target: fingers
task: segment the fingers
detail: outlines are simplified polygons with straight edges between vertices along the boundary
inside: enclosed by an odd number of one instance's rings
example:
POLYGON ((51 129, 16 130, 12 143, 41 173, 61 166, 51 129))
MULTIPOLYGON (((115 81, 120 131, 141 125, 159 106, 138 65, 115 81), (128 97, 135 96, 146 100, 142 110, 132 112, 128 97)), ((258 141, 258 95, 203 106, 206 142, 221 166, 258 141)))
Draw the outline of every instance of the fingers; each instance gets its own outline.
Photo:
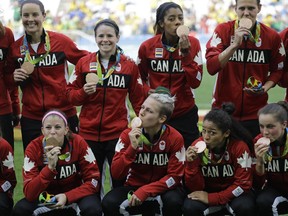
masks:
POLYGON ((85 93, 89 95, 95 93, 96 91, 96 83, 86 83, 83 87, 85 93))
POLYGON ((188 148, 186 152, 186 160, 190 162, 191 162, 198 156, 197 153, 197 148, 193 146, 193 147, 191 146, 189 147, 188 148))
POLYGON ((13 74, 13 77, 15 82, 21 82, 25 80, 29 77, 29 73, 28 75, 27 72, 23 69, 19 68, 15 70, 13 74))
POLYGON ((133 194, 130 201, 130 206, 138 206, 142 204, 142 202, 137 196, 133 194))

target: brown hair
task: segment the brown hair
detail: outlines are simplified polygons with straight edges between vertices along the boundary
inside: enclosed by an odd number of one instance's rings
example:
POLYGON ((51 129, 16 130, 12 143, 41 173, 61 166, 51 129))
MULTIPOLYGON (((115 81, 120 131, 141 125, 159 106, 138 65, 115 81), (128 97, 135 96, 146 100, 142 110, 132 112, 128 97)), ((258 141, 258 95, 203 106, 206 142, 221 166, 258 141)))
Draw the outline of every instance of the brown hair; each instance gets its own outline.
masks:
POLYGON ((38 0, 26 0, 22 2, 20 8, 20 13, 22 17, 22 9, 25 4, 30 3, 38 5, 40 8, 40 10, 44 16, 45 12, 45 10, 44 6, 42 2, 38 0))

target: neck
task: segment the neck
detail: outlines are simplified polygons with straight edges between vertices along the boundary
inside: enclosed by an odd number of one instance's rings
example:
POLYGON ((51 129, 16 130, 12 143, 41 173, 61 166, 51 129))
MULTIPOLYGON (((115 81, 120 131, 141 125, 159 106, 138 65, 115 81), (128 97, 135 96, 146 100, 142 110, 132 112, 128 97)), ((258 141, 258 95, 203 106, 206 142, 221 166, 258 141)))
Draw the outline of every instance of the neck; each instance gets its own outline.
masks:
POLYGON ((167 45, 172 46, 176 45, 178 42, 178 37, 173 36, 169 35, 171 36, 165 34, 165 38, 166 42, 167 45))
POLYGON ((112 50, 114 51, 108 52, 104 52, 100 51, 101 57, 101 59, 108 60, 110 60, 110 58, 113 54, 114 56, 116 52, 116 48, 114 49, 112 50))
POLYGON ((213 152, 217 154, 221 154, 222 153, 225 151, 226 143, 227 143, 227 139, 224 139, 222 143, 218 146, 213 149, 213 152))
POLYGON ((150 139, 154 139, 152 138, 161 130, 162 126, 162 124, 160 124, 153 127, 145 128, 144 127, 144 131, 149 135, 150 139))
POLYGON ((41 40, 42 30, 41 33, 37 32, 33 33, 34 34, 29 34, 31 37, 31 44, 33 44, 41 42, 41 40))

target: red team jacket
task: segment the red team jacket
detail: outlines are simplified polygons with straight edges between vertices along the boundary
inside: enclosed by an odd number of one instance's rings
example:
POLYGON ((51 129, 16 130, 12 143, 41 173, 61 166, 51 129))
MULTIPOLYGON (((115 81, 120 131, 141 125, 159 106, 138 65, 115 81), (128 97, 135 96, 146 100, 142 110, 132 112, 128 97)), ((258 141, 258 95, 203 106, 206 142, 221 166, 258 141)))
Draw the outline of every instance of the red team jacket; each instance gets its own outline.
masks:
MULTIPOLYGON (((265 174, 261 176, 256 173, 256 171, 254 171, 254 186, 256 189, 260 189, 264 187, 265 185, 269 187, 273 188, 282 193, 286 195, 288 194, 288 186, 287 188, 288 182, 288 153, 287 155, 276 158, 272 158, 272 160, 266 163, 265 164, 265 174)), ((271 146, 273 154, 275 157, 275 152, 277 152, 275 143, 270 143, 270 148, 271 146)), ((280 154, 282 155, 286 144, 280 146, 280 154)), ((254 139, 254 143, 256 143, 258 139, 262 137, 261 133, 254 139)), ((285 133, 286 137, 285 141, 288 142, 287 132, 288 130, 287 128, 285 133)))
POLYGON ((100 192, 98 183, 100 175, 96 161, 92 151, 88 146, 88 145, 82 137, 76 134, 73 134, 73 139, 69 141, 66 138, 61 152, 63 154, 69 151, 71 156, 64 160, 58 160, 56 170, 52 172, 48 167, 48 162, 44 155, 43 136, 41 136, 33 140, 27 147, 25 153, 23 169, 24 189, 25 198, 31 202, 37 201, 40 193, 46 191, 51 194, 65 193, 68 200, 68 204, 75 202, 86 196, 100 192))
POLYGON ((143 144, 135 151, 131 145, 128 133, 129 133, 131 129, 127 129, 121 134, 115 149, 115 154, 112 162, 111 169, 112 176, 116 179, 122 179, 127 177, 125 185, 139 187, 134 193, 141 201, 145 201, 149 197, 153 197, 179 186, 184 172, 185 150, 183 137, 175 129, 170 126, 166 125, 166 129, 157 142, 151 147, 143 144))
MULTIPOLYGON (((252 170, 251 166, 252 162, 250 151, 247 145, 243 141, 229 140, 231 141, 227 144, 227 148, 221 161, 215 164, 209 163, 207 165, 201 164, 202 160, 200 154, 197 159, 191 162, 186 161, 185 172, 185 183, 190 192, 197 191, 204 191, 208 192, 208 201, 210 206, 221 205, 225 205, 234 198, 251 189, 252 185, 252 170)), ((193 142, 191 146, 195 145, 199 140, 203 141, 202 137, 193 142)))
POLYGON ((283 42, 286 53, 286 60, 284 66, 284 71, 282 79, 280 81, 280 86, 286 87, 286 92, 285 101, 287 101, 288 103, 288 28, 284 29, 281 33, 280 31, 280 36, 283 42))
POLYGON ((14 156, 12 148, 10 144, 4 139, 0 137, 0 186, 0 193, 6 193, 12 198, 14 188, 15 188, 17 182, 16 179, 14 167, 14 156))
POLYGON ((213 95, 212 106, 220 108, 223 102, 233 102, 235 105, 235 111, 233 115, 236 119, 241 121, 258 119, 257 114, 258 110, 267 104, 268 94, 258 95, 249 94, 243 91, 243 88, 247 86, 247 81, 250 76, 252 76, 263 83, 263 84, 269 80, 274 82, 277 84, 282 75, 283 63, 285 59, 285 51, 279 35, 277 32, 261 23, 260 24, 260 34, 261 42, 256 44, 248 39, 243 41, 242 45, 236 50, 223 69, 221 67, 218 58, 219 54, 227 48, 233 40, 234 34, 234 27, 235 21, 231 21, 217 25, 215 30, 212 36, 206 45, 207 49, 206 51, 207 67, 209 74, 213 75, 217 74, 213 95))
MULTIPOLYGON (((97 70, 96 53, 92 53, 80 59, 76 66, 75 73, 75 80, 68 85, 67 99, 75 106, 82 106, 79 118, 80 122, 80 128, 79 133, 85 140, 99 141, 101 142, 116 139, 118 139, 122 131, 127 128, 128 124, 129 110, 127 104, 127 100, 126 96, 129 95, 129 98, 137 115, 144 100, 143 86, 142 83, 137 66, 132 60, 128 59, 125 55, 121 55, 120 62, 110 77, 104 81, 104 85, 98 84, 95 93, 91 95, 85 94, 83 87, 86 82, 85 79, 86 75, 91 72, 97 74, 97 70)), ((109 68, 115 63, 115 59, 109 62, 109 68)), ((105 71, 103 67, 101 71, 105 71)))
MULTIPOLYGON (((45 112, 53 108, 61 110, 69 117, 76 115, 76 109, 68 101, 66 97, 66 89, 68 77, 68 61, 74 64, 76 64, 79 59, 88 53, 87 51, 79 50, 73 41, 65 35, 50 31, 47 31, 49 35, 51 47, 49 54, 41 61, 37 64, 33 72, 25 82, 20 84, 23 93, 22 102, 23 103, 22 110, 22 115, 25 117, 37 120, 41 120, 45 112)), ((10 69, 10 74, 14 73, 15 68, 20 68, 24 60, 23 45, 23 36, 15 42, 11 47, 11 54, 8 60, 10 65, 15 67, 10 69)), ((44 32, 36 54, 34 51, 29 42, 29 36, 28 39, 28 44, 30 53, 32 57, 43 55, 46 53, 45 46, 45 35, 44 32)))
POLYGON ((7 80, 7 75, 4 71, 5 66, 7 58, 9 48, 12 44, 14 41, 14 36, 10 28, 5 27, 5 34, 4 36, 0 36, 0 93, 1 91, 0 98, 0 115, 3 115, 12 113, 16 115, 20 114, 20 108, 18 94, 18 88, 16 87, 10 89, 11 85, 11 80, 7 80))
POLYGON ((189 36, 191 47, 189 52, 184 58, 180 53, 179 47, 172 53, 163 47, 162 40, 162 35, 158 34, 152 38, 147 40, 141 44, 138 53, 138 65, 142 79, 146 85, 144 85, 146 95, 149 89, 155 89, 159 86, 163 86, 169 89, 172 95, 176 95, 175 108, 172 117, 177 117, 186 113, 195 106, 194 91, 200 84, 202 80, 202 57, 200 43, 195 37, 189 36))

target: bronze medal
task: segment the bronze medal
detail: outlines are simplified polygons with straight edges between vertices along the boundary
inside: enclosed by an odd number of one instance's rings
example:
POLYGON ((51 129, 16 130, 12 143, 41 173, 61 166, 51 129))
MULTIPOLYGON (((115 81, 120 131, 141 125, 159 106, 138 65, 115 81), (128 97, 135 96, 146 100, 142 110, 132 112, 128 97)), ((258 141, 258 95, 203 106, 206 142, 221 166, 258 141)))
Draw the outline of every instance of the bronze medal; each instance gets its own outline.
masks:
POLYGON ((265 137, 261 137, 261 138, 257 140, 257 143, 265 144, 266 145, 270 145, 270 139, 265 137))
POLYGON ((182 35, 187 35, 188 37, 189 33, 189 28, 188 27, 184 25, 181 25, 177 28, 176 33, 180 38, 181 36, 182 35))
POLYGON ((59 146, 59 143, 56 138, 52 137, 48 137, 50 138, 46 138, 46 146, 51 146, 56 147, 54 146, 59 146))
POLYGON ((133 120, 131 122, 131 128, 140 128, 142 125, 142 120, 138 117, 137 117, 133 118, 133 120))
POLYGON ((203 141, 198 141, 195 145, 196 148, 197 146, 197 152, 198 154, 203 152, 206 148, 206 143, 203 141))
POLYGON ((86 76, 86 83, 96 83, 96 85, 99 81, 99 76, 98 78, 97 74, 93 73, 88 73, 86 76))
POLYGON ((252 21, 248 18, 247 18, 244 17, 240 19, 239 24, 240 27, 245 27, 243 28, 250 29, 252 26, 252 21))
POLYGON ((34 70, 34 66, 35 67, 32 63, 28 62, 24 62, 21 66, 21 68, 25 70, 27 73, 28 74, 32 74, 34 70))

